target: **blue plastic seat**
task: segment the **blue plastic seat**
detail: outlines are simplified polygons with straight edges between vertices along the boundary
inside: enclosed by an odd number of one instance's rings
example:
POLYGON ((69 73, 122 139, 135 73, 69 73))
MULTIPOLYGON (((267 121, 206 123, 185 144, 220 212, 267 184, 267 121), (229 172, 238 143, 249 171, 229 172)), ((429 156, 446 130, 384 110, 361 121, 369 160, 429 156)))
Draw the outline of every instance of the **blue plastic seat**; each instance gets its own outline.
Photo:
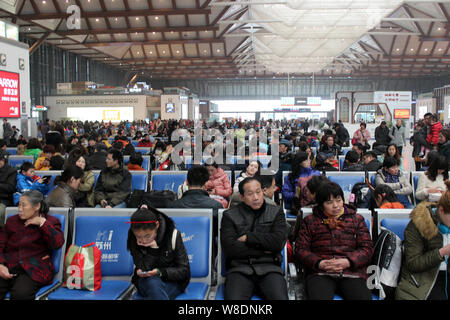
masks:
POLYGON ((8 164, 12 167, 18 168, 25 162, 29 162, 33 164, 34 164, 34 156, 18 155, 12 155, 8 157, 8 164))
POLYGON ((380 225, 385 228, 393 232, 403 241, 404 239, 404 231, 410 220, 408 219, 385 218, 384 218, 380 221, 380 225))
POLYGON ((127 223, 134 209, 121 209, 115 210, 113 215, 111 211, 105 212, 101 209, 88 208, 90 209, 75 209, 74 222, 74 243, 79 246, 94 242, 95 244, 102 252, 101 267, 102 276, 101 287, 98 291, 94 291, 71 289, 64 287, 59 288, 48 296, 48 300, 114 300, 121 299, 132 287, 130 280, 133 273, 133 260, 126 246, 129 227, 127 223))
POLYGON ((42 177, 47 176, 51 176, 51 178, 48 185, 49 185, 49 190, 48 194, 50 194, 51 191, 57 187, 54 183, 56 177, 61 175, 62 171, 56 170, 52 170, 48 171, 38 170, 40 171, 35 171, 35 175, 42 177))
POLYGON ((133 192, 135 189, 147 191, 148 181, 148 173, 145 171, 131 171, 132 180, 131 185, 131 191, 133 192))
POLYGON ((177 193, 179 185, 182 185, 187 178, 187 171, 152 171, 151 176, 151 190, 171 190, 177 193))
POLYGON ((360 182, 364 182, 365 178, 365 176, 363 172, 326 172, 326 176, 330 179, 329 180, 338 184, 339 184, 344 192, 351 192, 352 189, 355 184, 360 182))
MULTIPOLYGON (((150 156, 143 155, 142 157, 143 159, 142 165, 141 166, 147 171, 151 170, 150 169, 150 156)), ((129 161, 130 157, 129 155, 126 155, 123 157, 123 161, 124 165, 127 165, 129 161)), ((139 152, 138 150, 137 152, 139 152)))
POLYGON ((7 147, 6 150, 10 155, 16 155, 17 153, 17 148, 15 147, 7 147))
POLYGON ((410 220, 410 214, 413 209, 408 209, 375 209, 375 214, 377 217, 378 224, 377 229, 378 234, 382 233, 382 228, 385 228, 395 233, 403 242, 404 234, 404 230, 409 222, 410 220))
POLYGON ((345 160, 345 156, 342 156, 342 155, 338 157, 339 159, 339 170, 342 171, 343 171, 344 167, 345 160))
MULTIPOLYGON (((146 155, 150 153, 151 149, 150 147, 139 147, 135 146, 135 152, 140 152, 143 154, 141 155, 146 155)), ((132 142, 133 144, 133 141, 132 142)))

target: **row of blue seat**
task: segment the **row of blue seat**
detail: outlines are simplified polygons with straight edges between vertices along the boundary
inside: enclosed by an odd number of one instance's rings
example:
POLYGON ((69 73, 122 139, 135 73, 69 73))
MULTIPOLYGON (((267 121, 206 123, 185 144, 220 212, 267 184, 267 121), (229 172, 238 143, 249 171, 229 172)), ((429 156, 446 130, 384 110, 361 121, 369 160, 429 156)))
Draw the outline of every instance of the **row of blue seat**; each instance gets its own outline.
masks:
MULTIPOLYGON (((126 249, 126 239, 129 226, 126 223, 133 212, 134 208, 108 210, 91 208, 77 208, 73 210, 66 208, 50 208, 50 214, 54 215, 60 220, 66 239, 69 232, 73 234, 73 243, 80 246, 93 241, 102 252, 101 268, 102 272, 102 288, 94 292, 79 290, 71 290, 61 286, 63 279, 63 263, 66 244, 60 249, 55 251, 52 256, 56 274, 54 283, 39 290, 37 298, 47 298, 51 300, 112 300, 124 298, 130 296, 133 288, 130 281, 133 271, 133 262, 130 254, 126 249), (73 215, 73 230, 68 230, 69 215, 73 215)), ((219 242, 217 270, 218 280, 217 285, 212 289, 212 272, 211 268, 212 242, 212 225, 213 210, 207 209, 159 209, 174 219, 177 228, 181 233, 189 256, 192 279, 185 293, 179 296, 179 300, 187 299, 191 300, 204 299, 223 299, 223 285, 225 276, 224 261, 219 242)), ((409 210, 394 210, 380 209, 376 211, 378 219, 378 230, 384 227, 393 231, 403 239, 403 231, 409 221, 409 210)), ((371 220, 370 213, 363 210, 358 210, 371 230, 371 220)), ((17 207, 7 207, 6 212, 6 218, 17 213, 17 207)), ((287 262, 283 261, 283 270, 288 278, 287 262)), ((224 210, 219 210, 219 238, 221 218, 224 210)), ((308 215, 308 211, 305 207, 304 216, 308 215)), ((282 254, 286 257, 285 249, 282 254)))
MULTIPOLYGON (((60 300, 113 300, 122 299, 130 296, 134 288, 130 281, 134 268, 133 260, 126 246, 129 225, 125 222, 129 221, 131 215, 136 209, 132 208, 124 209, 113 209, 77 208, 72 211, 66 208, 50 208, 50 214, 54 215, 61 221, 66 240, 69 231, 72 235, 73 243, 80 246, 94 241, 102 253, 101 265, 102 277, 102 288, 94 292, 83 290, 72 290, 61 286, 63 279, 64 254, 66 245, 53 253, 52 257, 56 272, 55 280, 52 285, 42 288, 35 297, 39 299, 60 300), (68 230, 69 215, 73 215, 73 230, 68 230)), ((181 233, 190 261, 191 281, 184 293, 176 299, 183 300, 202 300, 207 298, 212 284, 211 280, 212 272, 211 260, 212 254, 212 226, 213 214, 212 210, 202 209, 192 211, 180 209, 160 209, 174 219, 177 228, 181 233)), ((6 210, 7 217, 17 213, 17 208, 9 206, 6 210)))

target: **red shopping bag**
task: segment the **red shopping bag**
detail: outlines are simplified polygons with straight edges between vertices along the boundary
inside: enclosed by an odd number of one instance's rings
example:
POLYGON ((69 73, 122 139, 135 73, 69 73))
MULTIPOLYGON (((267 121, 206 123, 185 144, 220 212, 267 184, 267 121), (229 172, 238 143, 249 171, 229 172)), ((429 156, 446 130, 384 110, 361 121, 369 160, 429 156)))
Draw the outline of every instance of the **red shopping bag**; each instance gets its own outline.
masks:
POLYGON ((70 246, 65 257, 64 268, 64 282, 62 285, 70 289, 85 289, 91 291, 95 291, 101 288, 101 251, 96 247, 94 242, 81 246, 73 245, 70 246))

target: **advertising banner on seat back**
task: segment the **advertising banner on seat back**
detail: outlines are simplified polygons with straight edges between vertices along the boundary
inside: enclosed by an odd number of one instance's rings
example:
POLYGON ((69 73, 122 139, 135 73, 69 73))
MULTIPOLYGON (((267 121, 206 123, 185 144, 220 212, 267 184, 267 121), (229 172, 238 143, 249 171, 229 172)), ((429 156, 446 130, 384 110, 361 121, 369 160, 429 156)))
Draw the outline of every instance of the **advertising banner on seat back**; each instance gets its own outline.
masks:
POLYGON ((0 117, 20 117, 20 95, 19 78, 19 74, 10 72, 0 71, 0 117))

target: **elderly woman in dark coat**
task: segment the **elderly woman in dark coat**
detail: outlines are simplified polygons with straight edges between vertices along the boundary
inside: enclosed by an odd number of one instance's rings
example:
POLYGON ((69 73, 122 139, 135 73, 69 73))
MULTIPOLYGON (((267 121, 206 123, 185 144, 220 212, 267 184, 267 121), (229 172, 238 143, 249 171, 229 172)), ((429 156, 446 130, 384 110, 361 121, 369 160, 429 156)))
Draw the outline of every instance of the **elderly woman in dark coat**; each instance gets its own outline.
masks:
POLYGON ((306 268, 307 273, 306 282, 306 289, 310 300, 332 300, 335 293, 341 294, 345 300, 371 300, 371 294, 366 284, 367 275, 366 269, 371 260, 373 249, 371 237, 364 219, 361 215, 356 214, 356 207, 344 204, 344 197, 342 189, 337 183, 328 182, 321 185, 316 195, 316 205, 313 209, 313 214, 305 217, 300 227, 295 246, 295 259, 306 268))
POLYGON ((20 199, 17 215, 9 217, 3 229, 0 230, 0 299, 4 299, 7 293, 11 292, 11 300, 33 300, 37 292, 42 286, 50 284, 53 280, 55 271, 51 257, 52 251, 61 248, 65 240, 61 225, 58 219, 48 214, 49 208, 45 202, 42 194, 36 190, 24 192, 20 199))

